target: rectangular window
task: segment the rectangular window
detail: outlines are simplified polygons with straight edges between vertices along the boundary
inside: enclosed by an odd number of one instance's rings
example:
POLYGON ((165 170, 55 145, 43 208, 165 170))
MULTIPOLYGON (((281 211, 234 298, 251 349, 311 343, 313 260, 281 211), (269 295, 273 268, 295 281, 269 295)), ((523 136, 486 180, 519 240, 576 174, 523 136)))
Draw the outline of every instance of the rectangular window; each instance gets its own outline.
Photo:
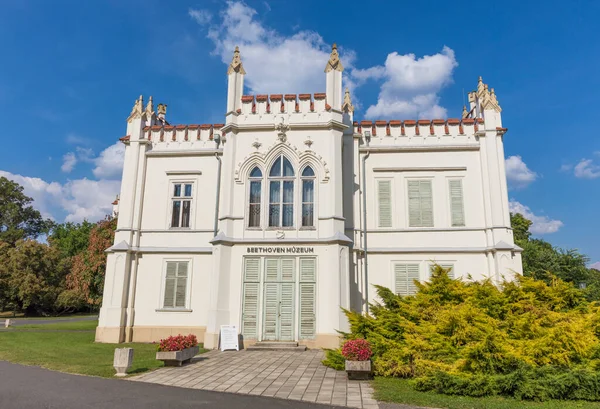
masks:
POLYGON ((431 180, 408 180, 408 187, 409 213, 409 227, 433 227, 433 215, 432 192, 432 184, 431 180))
POLYGON ((449 183, 450 200, 451 214, 451 227, 458 227, 465 226, 465 222, 464 205, 463 194, 462 181, 460 178, 455 180, 450 180, 449 183))
POLYGON ((294 196, 294 181, 270 181, 269 198, 269 227, 292 227, 294 214, 293 208, 294 196))
POLYGON ((302 182, 302 227, 314 227, 314 179, 304 179, 302 182))
POLYGON ((173 186, 172 204, 171 227, 176 228, 182 227, 183 228, 189 228, 190 226, 192 191, 192 183, 174 183, 173 186))
POLYGON ((417 288, 415 284, 415 280, 419 281, 419 264, 394 264, 394 273, 395 293, 399 295, 406 296, 416 294, 417 288))
POLYGON ((186 299, 188 275, 188 262, 180 261, 167 261, 166 268, 163 308, 186 308, 186 299))
MULTIPOLYGON (((447 264, 437 264, 441 267, 446 270, 447 270, 449 278, 453 279, 455 278, 454 273, 454 266, 453 264, 449 264, 445 263, 447 264)), ((435 265, 430 265, 430 270, 429 272, 430 278, 435 267, 435 265)))
POLYGON ((392 227, 392 207, 391 184, 391 180, 378 180, 377 183, 378 211, 378 227, 392 227))
POLYGON ((248 226, 251 227, 260 227, 261 199, 261 181, 251 181, 250 184, 249 212, 248 221, 249 219, 248 226))

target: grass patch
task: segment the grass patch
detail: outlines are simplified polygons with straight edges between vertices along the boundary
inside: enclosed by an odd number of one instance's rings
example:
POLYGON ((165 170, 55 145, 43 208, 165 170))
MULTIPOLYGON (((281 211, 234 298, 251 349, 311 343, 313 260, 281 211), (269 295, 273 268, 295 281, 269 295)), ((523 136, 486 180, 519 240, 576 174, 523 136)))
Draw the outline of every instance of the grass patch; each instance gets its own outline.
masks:
MULTIPOLYGON (((93 342, 96 334, 92 331, 70 332, 35 332, 28 329, 22 330, 16 328, 9 331, 0 331, 0 360, 21 364, 38 366, 49 369, 70 373, 104 377, 113 377, 115 373, 113 366, 114 348, 134 347, 134 355, 133 364, 129 371, 130 374, 138 374, 161 367, 163 363, 155 359, 157 345, 137 343, 127 344, 106 344, 93 342)), ((54 329, 93 328, 97 327, 97 321, 84 321, 67 323, 40 325, 43 329, 58 325, 63 327, 54 329)), ((202 347, 199 352, 207 352, 202 347)))
POLYGON ((373 383, 375 391, 375 398, 382 401, 437 408, 458 409, 512 409, 516 408, 523 409, 596 409, 600 407, 599 402, 577 401, 570 401, 552 400, 544 402, 539 402, 523 401, 495 396, 479 398, 460 396, 452 396, 428 392, 420 392, 415 390, 406 379, 392 378, 376 377, 373 383))
POLYGON ((99 321, 93 320, 83 321, 67 322, 43 324, 27 324, 11 327, 12 331, 29 330, 33 329, 38 330, 60 330, 83 331, 95 331, 99 321))
POLYGON ((23 313, 17 313, 16 318, 12 312, 2 312, 0 315, 0 319, 7 319, 5 318, 14 319, 18 319, 19 321, 28 320, 57 320, 73 318, 86 317, 97 317, 99 313, 80 313, 68 314, 57 316, 31 316, 25 317, 23 313))

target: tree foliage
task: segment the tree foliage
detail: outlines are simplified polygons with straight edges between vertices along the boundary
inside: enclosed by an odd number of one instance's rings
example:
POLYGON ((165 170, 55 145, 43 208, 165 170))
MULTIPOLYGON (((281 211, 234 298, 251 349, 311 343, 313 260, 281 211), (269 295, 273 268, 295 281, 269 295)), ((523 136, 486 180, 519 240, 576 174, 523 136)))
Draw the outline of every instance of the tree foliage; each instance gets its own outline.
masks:
POLYGON ((71 271, 67 277, 67 293, 63 297, 73 297, 80 300, 85 300, 85 303, 91 306, 98 306, 101 304, 106 266, 106 258, 105 250, 113 244, 116 227, 117 219, 108 218, 95 224, 90 230, 88 244, 86 248, 75 255, 73 259, 71 271))
MULTIPOLYGON (((384 287, 376 286, 380 302, 372 306, 370 317, 346 310, 352 332, 345 334, 346 339, 364 338, 370 342, 374 352, 373 365, 377 375, 413 378, 415 387, 421 390, 433 390, 442 393, 476 396, 499 394, 526 399, 544 400, 550 398, 600 400, 600 377, 595 371, 600 368, 600 307, 587 301, 582 291, 554 276, 549 283, 528 277, 518 276, 514 282, 503 282, 500 288, 488 280, 481 282, 466 282, 450 279, 444 268, 436 267, 429 283, 417 283, 418 294, 403 298, 384 287), (560 379, 580 379, 585 381, 573 389, 554 388, 560 379)), ((339 350, 328 351, 327 363, 340 363, 339 350)))
POLYGON ((31 238, 36 238, 42 234, 47 232, 52 225, 52 222, 43 218, 38 210, 34 209, 31 203, 34 200, 23 193, 23 187, 15 182, 4 177, 0 177, 0 241, 13 245, 19 240, 31 238))
POLYGON ((555 276, 574 285, 585 289, 586 296, 590 300, 600 300, 600 271, 585 267, 589 260, 586 256, 573 249, 566 250, 555 247, 547 241, 540 239, 532 239, 529 230, 532 222, 518 213, 510 215, 516 244, 523 248, 522 257, 524 275, 538 279, 549 283, 555 276))

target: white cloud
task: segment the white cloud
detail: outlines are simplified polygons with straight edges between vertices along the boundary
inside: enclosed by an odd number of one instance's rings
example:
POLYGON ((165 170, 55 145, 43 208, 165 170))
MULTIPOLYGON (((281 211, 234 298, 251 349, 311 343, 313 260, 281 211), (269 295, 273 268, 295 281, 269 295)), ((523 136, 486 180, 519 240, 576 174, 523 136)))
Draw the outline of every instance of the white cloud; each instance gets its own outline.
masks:
POLYGON ((559 220, 553 220, 546 216, 539 216, 534 214, 529 207, 511 199, 509 202, 509 209, 511 213, 519 213, 532 222, 530 230, 532 234, 548 234, 557 232, 564 224, 559 220))
POLYGON ((125 147, 121 142, 117 142, 103 150, 96 158, 93 151, 89 148, 76 147, 76 151, 66 153, 63 157, 63 164, 60 169, 65 173, 69 173, 75 168, 76 164, 80 162, 91 163, 95 165, 93 172, 94 176, 100 179, 113 179, 121 176, 123 166, 125 147))
POLYGON ((413 54, 401 55, 394 51, 388 55, 384 66, 377 66, 362 70, 354 69, 351 75, 361 83, 369 79, 384 79, 376 104, 369 107, 366 112, 366 117, 388 118, 393 117, 419 117, 438 118, 447 117, 446 109, 439 105, 439 93, 442 88, 452 82, 452 74, 454 69, 458 64, 453 50, 445 46, 441 52, 433 55, 428 55, 418 58, 413 54))
MULTIPOLYGON (((265 26, 256 19, 257 11, 241 2, 228 1, 218 20, 208 27, 208 37, 215 45, 215 52, 225 64, 230 64, 235 46, 240 46, 243 63, 246 71, 245 84, 250 93, 308 93, 323 92, 325 88, 325 76, 323 71, 328 60, 331 48, 318 33, 311 31, 300 31, 287 37, 265 26)), ((351 67, 351 54, 344 55, 343 50, 339 48, 345 68, 351 67)), ((200 23, 195 17, 195 13, 206 13, 202 10, 190 10, 190 16, 200 23)))
POLYGON ((63 163, 61 167, 61 171, 66 173, 70 173, 74 168, 77 162, 77 159, 75 153, 71 152, 69 152, 64 155, 63 156, 63 163))
POLYGON ((590 268, 593 268, 597 270, 600 270, 600 261, 595 263, 594 263, 590 265, 590 268))
POLYGON ((197 23, 202 25, 207 24, 211 21, 212 17, 212 13, 208 11, 204 10, 199 10, 189 9, 188 13, 190 17, 196 21, 197 23))
POLYGON ((124 159, 125 147, 120 141, 102 151, 98 157, 93 160, 96 166, 93 170, 93 174, 98 178, 108 178, 121 177, 124 159))
POLYGON ((600 177, 600 165, 595 164, 592 159, 582 159, 574 168, 574 174, 577 178, 594 179, 600 177))
POLYGON ((521 156, 509 156, 505 161, 506 176, 510 187, 518 189, 526 187, 537 179, 538 175, 527 167, 526 163, 522 160, 521 156))
POLYGON ((31 177, 0 171, 0 175, 14 181, 24 187, 24 193, 33 198, 33 206, 41 212, 43 216, 57 220, 61 218, 54 216, 59 212, 67 214, 63 221, 80 222, 86 219, 90 221, 99 220, 112 213, 112 202, 120 190, 120 181, 112 180, 95 180, 83 179, 71 180, 64 184, 56 182, 47 182, 40 178, 31 177))

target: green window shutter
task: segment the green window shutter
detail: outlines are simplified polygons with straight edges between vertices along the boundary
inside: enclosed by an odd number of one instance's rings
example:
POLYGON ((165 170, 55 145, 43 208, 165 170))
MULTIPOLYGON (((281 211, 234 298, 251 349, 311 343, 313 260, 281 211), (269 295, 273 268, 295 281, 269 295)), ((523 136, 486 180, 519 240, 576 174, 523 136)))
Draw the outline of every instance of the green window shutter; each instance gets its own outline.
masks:
POLYGON ((434 227, 433 214, 432 187, 431 180, 426 180, 424 181, 420 181, 421 210, 422 223, 422 227, 434 227))
POLYGON ((290 341, 294 340, 294 283, 286 282, 281 284, 280 314, 280 340, 285 341, 290 341))
POLYGON ((300 258, 300 281, 307 281, 312 282, 316 281, 316 258, 300 258))
POLYGON ((186 298, 188 267, 188 262, 176 262, 177 268, 176 288, 175 297, 175 307, 182 308, 186 306, 186 298))
POLYGON ((450 198, 451 210, 451 226, 456 227, 465 226, 464 204, 463 195, 462 180, 458 179, 456 180, 450 180, 449 183, 450 198))
POLYGON ((259 282, 245 282, 243 290, 243 301, 242 324, 242 333, 246 339, 258 339, 257 335, 258 325, 258 314, 259 304, 258 300, 259 296, 259 282))
POLYGON ((260 266, 260 258, 246 258, 245 261, 244 277, 244 281, 249 282, 259 282, 260 266))
POLYGON ((300 338, 305 339, 315 338, 316 329, 316 283, 300 283, 300 338))
POLYGON ((265 259, 265 281, 278 281, 279 275, 279 259, 270 258, 266 258, 268 259, 265 259))
POLYGON ((246 339, 258 339, 258 323, 259 301, 260 259, 258 258, 245 258, 244 275, 243 294, 242 307, 242 333, 246 339))
POLYGON ((167 262, 165 284, 164 297, 163 304, 163 308, 171 308, 175 306, 175 295, 177 267, 177 262, 167 262))
POLYGON ((433 211, 432 188, 432 184, 430 180, 408 180, 408 187, 409 213, 409 227, 433 227, 433 211))
POLYGON ((412 295, 417 292, 417 288, 413 280, 419 280, 419 264, 395 264, 394 267, 395 289, 395 293, 403 296, 412 295))
POLYGON ((392 205, 391 184, 391 180, 378 180, 377 183, 378 204, 379 218, 378 223, 378 227, 392 227, 392 205))
POLYGON ((281 273, 282 275, 281 277, 282 281, 295 281, 295 259, 282 259, 281 261, 282 269, 281 273))
POLYGON ((408 190, 409 212, 409 227, 419 227, 422 225, 421 212, 420 194, 419 189, 420 181, 408 181, 408 190))
POLYGON ((277 325, 279 310, 278 300, 279 298, 279 283, 274 283, 266 282, 264 285, 264 322, 263 324, 264 340, 277 340, 277 325))

